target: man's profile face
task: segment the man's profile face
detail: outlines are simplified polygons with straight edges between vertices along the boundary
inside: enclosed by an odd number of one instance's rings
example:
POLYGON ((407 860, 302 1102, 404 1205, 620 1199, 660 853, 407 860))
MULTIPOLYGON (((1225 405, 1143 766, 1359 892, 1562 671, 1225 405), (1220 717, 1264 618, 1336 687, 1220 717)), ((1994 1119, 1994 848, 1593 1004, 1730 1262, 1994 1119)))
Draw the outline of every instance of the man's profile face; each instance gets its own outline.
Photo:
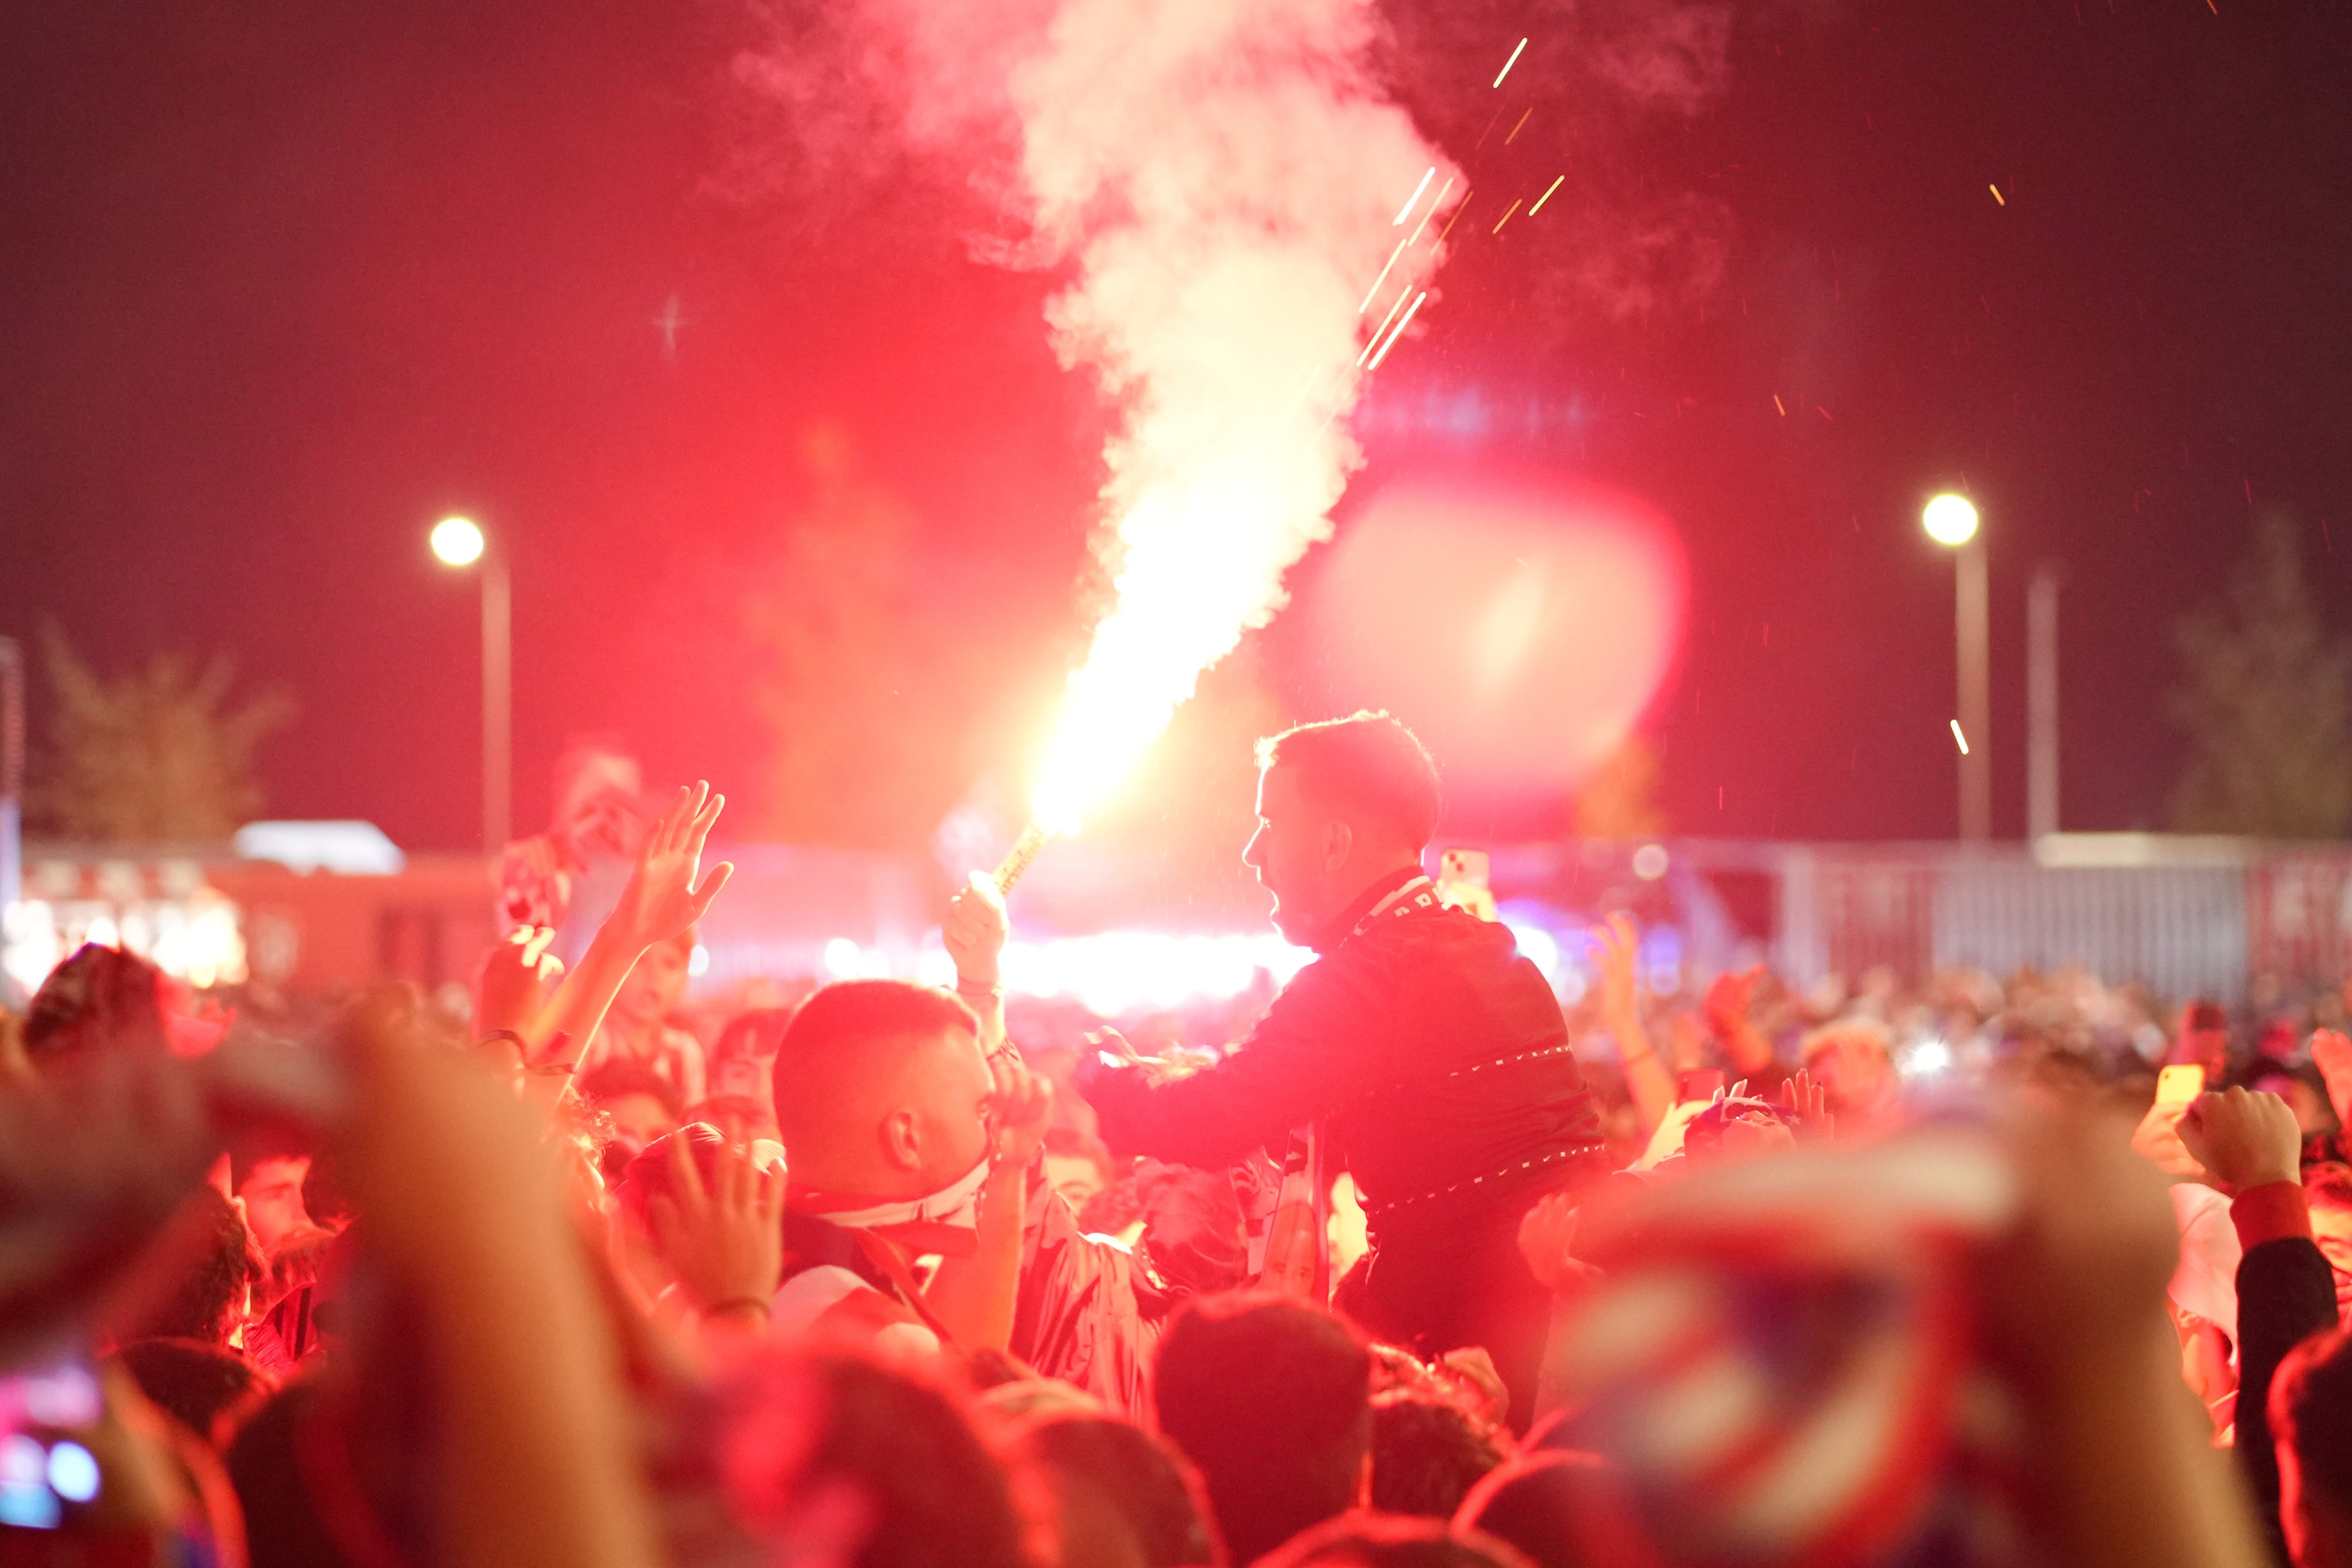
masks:
POLYGON ((2330 1265, 2340 1311, 2352 1312, 2352 1208, 2333 1201, 2314 1201, 2308 1208, 2314 1240, 2330 1265))
POLYGON ((915 1080, 918 1096, 915 1104, 923 1136, 923 1166, 919 1175, 921 1192, 935 1191, 964 1176, 990 1153, 992 1141, 992 1114, 994 1082, 975 1036, 967 1030, 949 1028, 920 1049, 921 1070, 915 1080))
POLYGON ((1326 861, 1328 818, 1302 799, 1297 779, 1286 770, 1276 765, 1261 771, 1257 793, 1258 825, 1244 852, 1244 862, 1255 872, 1260 884, 1275 896, 1272 922, 1286 939, 1302 945, 1334 915, 1328 894, 1329 877, 1326 861))
POLYGON ((274 1254, 283 1238, 310 1226, 303 1197, 303 1184, 312 1162, 309 1156, 287 1156, 257 1160, 236 1191, 244 1205, 247 1224, 265 1253, 274 1254))

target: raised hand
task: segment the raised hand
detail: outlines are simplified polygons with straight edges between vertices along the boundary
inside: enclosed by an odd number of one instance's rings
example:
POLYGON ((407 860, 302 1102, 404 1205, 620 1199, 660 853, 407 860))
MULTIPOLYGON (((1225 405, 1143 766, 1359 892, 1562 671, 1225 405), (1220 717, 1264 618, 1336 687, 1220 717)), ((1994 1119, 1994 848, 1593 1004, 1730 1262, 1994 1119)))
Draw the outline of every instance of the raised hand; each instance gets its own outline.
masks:
POLYGON ((636 952, 679 936, 698 922, 730 876, 732 862, 720 862, 697 885, 700 858, 710 830, 723 810, 725 796, 713 793, 705 780, 681 789, 675 800, 648 831, 635 869, 608 925, 636 952))
POLYGON ((1833 1134, 1833 1121, 1825 1087, 1814 1081, 1807 1070, 1800 1068, 1783 1083, 1781 1098, 1783 1105, 1797 1115, 1802 1124, 1801 1134, 1827 1138, 1833 1134))
POLYGON ((991 878, 982 873, 974 872, 966 886, 952 895, 942 926, 943 943, 955 964, 959 983, 981 987, 995 987, 1001 982, 1000 957, 1009 932, 1004 899, 991 878))
POLYGON ((994 1159, 1000 1170, 1025 1168, 1041 1149, 1051 1116, 1053 1082, 1033 1072, 1010 1048, 994 1052, 987 1061, 995 1085, 990 1104, 995 1136, 994 1159))
POLYGON ((486 952, 476 974, 474 988, 473 1038, 478 1041, 501 1030, 527 1037, 563 971, 563 964, 546 951, 557 933, 551 927, 523 927, 513 932, 486 952))
POLYGON ((1556 1193, 1538 1201, 1524 1216, 1517 1233, 1517 1247, 1532 1275, 1545 1289, 1558 1294, 1597 1276, 1599 1271, 1573 1256, 1573 1248, 1580 1215, 1580 1196, 1572 1193, 1556 1193))
POLYGON ((2294 1111, 2279 1095, 2233 1087, 2224 1092, 2203 1093, 2189 1104, 2175 1128, 2180 1143, 2224 1189, 2233 1193, 2274 1182, 2300 1180, 2302 1134, 2294 1111))
POLYGON ((781 1281, 783 1260, 782 1223, 787 1176, 782 1165, 756 1170, 748 1155, 730 1146, 719 1148, 711 1181, 706 1188, 688 1137, 674 1134, 670 1141, 671 1193, 654 1197, 647 1214, 653 1236, 685 1291, 699 1312, 730 1313, 754 1309, 761 1319, 781 1281))
POLYGON ((1589 933, 1600 974, 1602 1009, 1611 1016, 1638 1016, 1637 982, 1639 936, 1637 925, 1630 915, 1621 911, 1610 915, 1604 924, 1591 928, 1589 933))

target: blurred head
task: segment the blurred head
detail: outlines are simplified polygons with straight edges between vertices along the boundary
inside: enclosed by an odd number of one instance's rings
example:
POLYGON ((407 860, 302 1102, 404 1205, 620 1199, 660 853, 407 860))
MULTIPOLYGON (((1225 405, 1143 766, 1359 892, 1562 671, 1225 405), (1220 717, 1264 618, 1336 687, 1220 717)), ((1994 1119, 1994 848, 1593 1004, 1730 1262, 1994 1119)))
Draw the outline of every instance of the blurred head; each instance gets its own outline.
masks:
POLYGON ((1866 1117, 1886 1108, 1895 1098, 1900 1088, 1886 1034, 1877 1024, 1862 1020, 1846 1020, 1829 1025, 1810 1033, 1801 1044, 1803 1064, 1816 1083, 1822 1087, 1832 1113, 1838 1116, 1866 1117))
POLYGON ((1008 1476, 974 1430, 960 1400, 941 1387, 847 1353, 790 1354, 770 1349, 736 1364, 718 1390, 720 1482, 735 1522, 792 1559, 851 1563, 859 1568, 1030 1568, 1008 1476))
POLYGON ((1450 1519, 1471 1488, 1507 1457, 1491 1425, 1472 1416, 1460 1401, 1428 1390, 1399 1389, 1379 1395, 1372 1406, 1370 1505, 1382 1512, 1450 1519))
POLYGON ((1414 735, 1386 713, 1360 712, 1350 717, 1298 727, 1259 743, 1258 825, 1243 857, 1275 900, 1273 922, 1287 939, 1304 945, 1329 937, 1331 925, 1372 883, 1398 870, 1416 866, 1437 825, 1442 801, 1436 768, 1414 735))
POLYGON ((1360 1511, 1335 1518, 1307 1531, 1262 1559, 1257 1568, 1528 1568, 1528 1560, 1517 1550, 1495 1539, 1474 1532, 1454 1533, 1444 1521, 1360 1511))
POLYGON ((156 1338, 123 1344, 114 1354, 149 1400, 188 1430, 215 1445, 241 1417, 275 1390, 275 1382, 237 1354, 216 1343, 185 1338, 156 1338))
POLYGON ((677 1126, 682 1113, 675 1088, 643 1063, 625 1056, 614 1055, 578 1079, 575 1090, 581 1100, 612 1118, 615 1144, 622 1154, 606 1155, 608 1173, 677 1126))
POLYGON ((2338 1307, 2352 1320, 2352 1167, 2332 1163, 2315 1166, 2305 1173, 2305 1186, 2314 1239, 2329 1263, 2334 1274, 2338 1307))
POLYGON ((2337 1122, 2316 1069, 2272 1064, 2248 1076, 2249 1088, 2279 1095, 2295 1113, 2299 1129, 2307 1139, 2336 1130, 2337 1122))
POLYGON ((638 958, 612 1004, 612 1017, 627 1030, 641 1031, 659 1026, 686 999, 689 966, 697 936, 691 929, 671 940, 656 943, 638 958))
POLYGON ((904 980, 841 981, 818 990, 799 1010, 780 1041, 773 1070, 778 1130, 790 1155, 794 1187, 881 1199, 919 1198, 955 1184, 989 1156, 992 1135, 989 1118, 993 1082, 979 1045, 976 1016, 953 995, 904 980))
POLYGON ((1129 1423, 1097 1416, 1056 1416, 1039 1420, 1026 1428, 1020 1446, 1052 1493, 1063 1563, 1096 1568, 1182 1568, 1226 1562, 1196 1478, 1172 1447, 1129 1423))
POLYGON ((2208 1087, 2217 1086, 2228 1071, 2230 1061, 2230 1032, 2226 1012, 2216 1003, 2200 1000, 2189 1004, 2183 1010, 2178 1037, 2166 1060, 2168 1065, 2196 1065, 2205 1067, 2208 1087))
POLYGON ((2281 1363, 2271 1388, 2269 1410, 2281 1475, 2280 1517, 2292 1559, 2298 1568, 2346 1568, 2352 1563, 2352 1332, 2338 1329, 2307 1338, 2281 1363))
POLYGON ((1594 1455, 1559 1449, 1542 1449, 1523 1454, 1494 1470, 1475 1486, 1454 1516, 1456 1526, 1478 1531, 1520 1550, 1537 1568, 1582 1568, 1608 1562, 1642 1560, 1635 1552, 1611 1552, 1607 1547, 1622 1506, 1606 1493, 1614 1484, 1613 1471, 1594 1455))
POLYGON ((1049 1185, 1069 1203, 1074 1212, 1082 1212, 1089 1200, 1110 1186, 1114 1176, 1113 1161, 1107 1146, 1099 1140, 1073 1128, 1054 1127, 1047 1133, 1045 1146, 1045 1173, 1049 1185))
POLYGON ((1236 1563, 1251 1562, 1309 1525, 1339 1513, 1358 1500, 1370 1438, 1370 1356, 1356 1332, 1334 1315, 1270 1293, 1235 1292, 1195 1298, 1181 1309, 1160 1341, 1152 1391, 1159 1427, 1202 1473, 1220 1527, 1236 1563))
POLYGON ((225 1345, 247 1316, 252 1285, 262 1268, 247 1230, 234 1205, 209 1184, 197 1187, 156 1245, 173 1264, 161 1288, 122 1327, 119 1339, 182 1338, 225 1345))
POLYGON ((176 989, 161 969, 136 955, 87 943, 53 968, 29 1002, 22 1031, 22 1048, 37 1069, 79 1051, 100 1049, 172 1050, 176 989))

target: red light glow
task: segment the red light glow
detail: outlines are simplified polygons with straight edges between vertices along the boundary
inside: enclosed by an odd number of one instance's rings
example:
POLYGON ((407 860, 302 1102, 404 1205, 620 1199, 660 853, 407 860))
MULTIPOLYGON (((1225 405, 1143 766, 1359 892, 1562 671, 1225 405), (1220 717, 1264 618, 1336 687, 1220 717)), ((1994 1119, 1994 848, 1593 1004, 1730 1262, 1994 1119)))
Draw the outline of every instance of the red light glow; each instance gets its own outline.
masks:
POLYGON ((1414 727, 1451 777, 1493 789, 1555 788, 1572 784, 1615 752, 1660 689, 1680 643, 1686 593, 1684 557, 1672 524, 1643 502, 1591 486, 1549 483, 1524 486, 1415 484, 1382 493, 1346 533, 1318 597, 1318 612, 1332 654, 1335 689, 1342 704, 1390 708, 1414 727))

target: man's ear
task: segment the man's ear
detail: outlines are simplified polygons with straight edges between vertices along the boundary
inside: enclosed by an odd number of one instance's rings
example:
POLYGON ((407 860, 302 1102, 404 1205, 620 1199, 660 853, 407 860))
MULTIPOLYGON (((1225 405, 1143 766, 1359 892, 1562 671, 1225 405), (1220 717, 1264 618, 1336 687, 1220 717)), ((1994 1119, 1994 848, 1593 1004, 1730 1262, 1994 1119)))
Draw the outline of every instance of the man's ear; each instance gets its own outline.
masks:
POLYGON ((910 1171, 921 1168, 922 1150, 919 1118, 913 1110, 902 1108, 889 1112, 881 1124, 880 1134, 885 1157, 898 1168, 910 1171))
POLYGON ((1327 821, 1324 828, 1323 869, 1328 873, 1337 872, 1347 864, 1352 851, 1352 826, 1343 820, 1333 819, 1327 821))

